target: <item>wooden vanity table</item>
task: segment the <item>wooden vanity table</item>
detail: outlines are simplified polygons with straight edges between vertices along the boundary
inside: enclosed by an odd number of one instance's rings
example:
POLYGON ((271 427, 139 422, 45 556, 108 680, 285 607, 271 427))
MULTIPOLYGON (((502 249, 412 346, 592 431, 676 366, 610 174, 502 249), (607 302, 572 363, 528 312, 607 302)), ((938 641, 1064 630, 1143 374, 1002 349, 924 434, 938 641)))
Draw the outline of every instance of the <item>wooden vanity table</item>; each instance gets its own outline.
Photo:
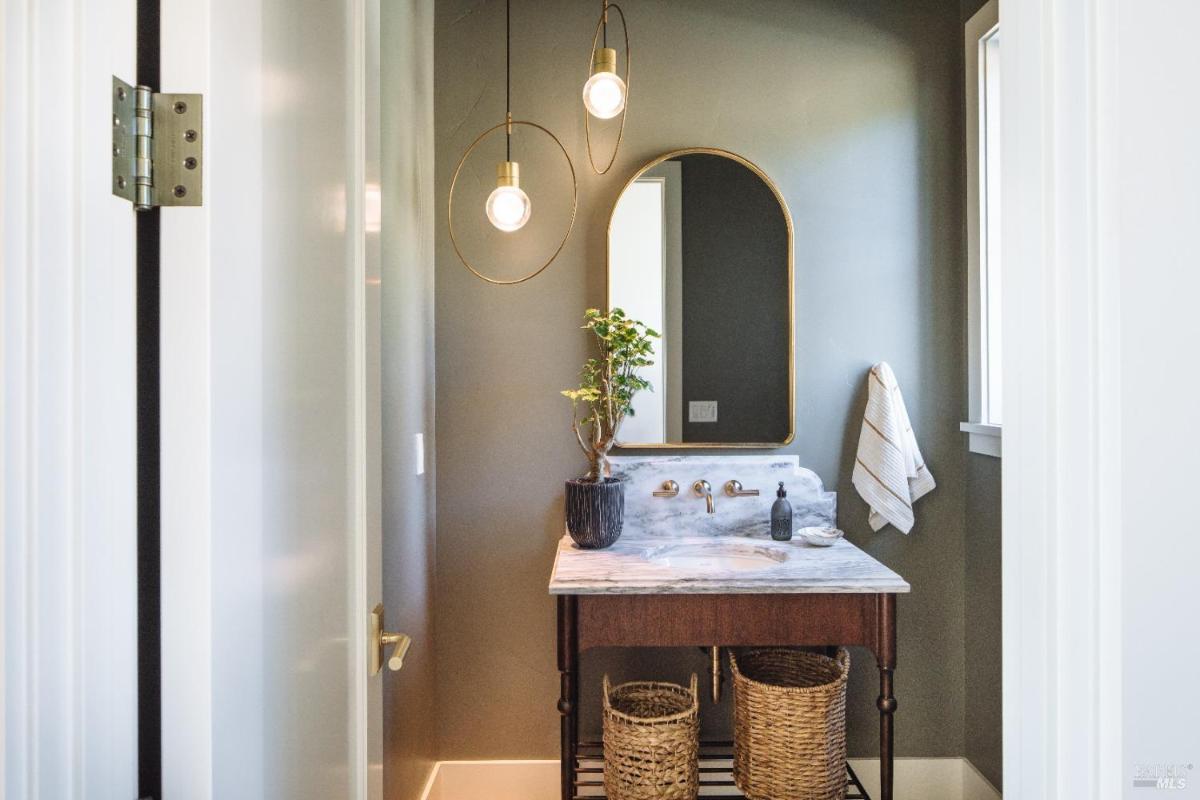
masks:
MULTIPOLYGON (((580 652, 597 647, 688 646, 865 646, 875 655, 880 675, 880 800, 893 800, 893 715, 897 706, 892 687, 896 661, 895 595, 911 588, 900 576, 845 540, 828 549, 743 538, 708 540, 704 545, 718 551, 723 547, 748 548, 787 555, 778 565, 758 571, 733 572, 691 571, 678 565, 655 563, 655 553, 664 549, 663 540, 622 540, 606 551, 581 551, 565 536, 559 546, 550 587, 558 602, 557 659, 562 682, 558 707, 561 717, 562 800, 603 795, 598 772, 603 766, 595 743, 580 743, 578 725, 579 695, 578 673, 580 652)), ((725 782, 715 797, 742 797, 730 782, 725 782)), ((866 796, 858 784, 847 797, 866 796)), ((716 751, 702 746, 702 759, 716 751)))

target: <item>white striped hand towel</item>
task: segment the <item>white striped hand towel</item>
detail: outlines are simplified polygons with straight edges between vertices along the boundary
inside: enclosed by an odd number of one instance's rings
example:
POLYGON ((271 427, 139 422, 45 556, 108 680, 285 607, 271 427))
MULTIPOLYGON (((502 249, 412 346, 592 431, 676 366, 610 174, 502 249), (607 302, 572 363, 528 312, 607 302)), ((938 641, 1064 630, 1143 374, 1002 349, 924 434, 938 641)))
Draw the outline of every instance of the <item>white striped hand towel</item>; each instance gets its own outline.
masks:
POLYGON ((897 381, 889 365, 884 361, 871 368, 868 377, 868 396, 852 478, 853 485, 870 507, 869 524, 875 532, 890 523, 906 535, 914 525, 913 503, 936 486, 934 479, 923 461, 897 381))

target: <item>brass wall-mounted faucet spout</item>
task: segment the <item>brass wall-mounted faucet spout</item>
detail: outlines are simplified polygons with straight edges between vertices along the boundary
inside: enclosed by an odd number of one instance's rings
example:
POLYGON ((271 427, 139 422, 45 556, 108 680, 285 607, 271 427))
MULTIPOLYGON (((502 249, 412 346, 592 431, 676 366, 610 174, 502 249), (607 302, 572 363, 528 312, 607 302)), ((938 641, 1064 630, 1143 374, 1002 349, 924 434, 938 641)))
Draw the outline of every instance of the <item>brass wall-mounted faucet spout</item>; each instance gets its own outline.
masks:
POLYGON ((711 486, 707 480, 701 479, 693 483, 693 490, 696 496, 706 498, 707 514, 715 514, 715 501, 711 490, 711 486))

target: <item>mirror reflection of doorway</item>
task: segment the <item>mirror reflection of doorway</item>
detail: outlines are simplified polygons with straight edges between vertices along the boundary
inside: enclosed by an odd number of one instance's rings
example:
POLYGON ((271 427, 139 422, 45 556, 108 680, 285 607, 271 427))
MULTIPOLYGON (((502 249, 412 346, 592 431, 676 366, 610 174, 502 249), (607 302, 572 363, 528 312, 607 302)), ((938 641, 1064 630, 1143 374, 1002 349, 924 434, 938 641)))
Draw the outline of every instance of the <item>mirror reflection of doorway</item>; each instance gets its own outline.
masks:
POLYGON ((634 414, 623 423, 622 435, 626 440, 658 444, 683 440, 682 358, 684 343, 682 331, 682 255, 681 164, 669 160, 650 169, 630 185, 614 213, 610 231, 610 252, 612 297, 620 297, 621 307, 632 317, 663 333, 663 338, 656 343, 657 357, 653 366, 642 370, 654 391, 639 393, 634 400, 634 414))

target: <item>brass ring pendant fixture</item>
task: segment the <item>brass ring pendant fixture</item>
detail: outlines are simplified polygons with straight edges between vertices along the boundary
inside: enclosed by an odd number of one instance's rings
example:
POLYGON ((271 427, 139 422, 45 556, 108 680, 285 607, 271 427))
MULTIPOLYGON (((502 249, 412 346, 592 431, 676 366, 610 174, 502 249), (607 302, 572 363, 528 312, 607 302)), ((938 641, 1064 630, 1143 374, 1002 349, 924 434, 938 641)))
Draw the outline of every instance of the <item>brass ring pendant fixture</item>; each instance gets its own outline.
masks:
MULTIPOLYGON (((621 118, 616 143, 607 165, 603 169, 597 168, 592 150, 590 131, 590 119, 593 112, 585 105, 585 137, 589 162, 594 172, 599 175, 604 175, 612 168, 622 141, 628 110, 628 101, 631 84, 631 55, 630 51, 628 25, 622 9, 616 3, 609 3, 605 0, 603 11, 597 24, 589 57, 589 84, 599 71, 612 72, 615 78, 615 52, 607 46, 607 27, 609 11, 615 11, 620 16, 623 34, 625 55, 625 77, 623 83, 624 96, 619 114, 621 118), (601 43, 602 33, 605 38, 604 46, 598 54, 597 45, 601 43)), ((588 88, 585 84, 585 94, 588 88)))
POLYGON ((566 148, 552 132, 540 124, 526 120, 514 120, 511 111, 511 0, 505 1, 506 44, 506 112, 504 121, 487 129, 474 140, 461 157, 455 169, 450 186, 447 207, 448 227, 453 248, 460 261, 475 276, 493 285, 514 285, 523 283, 542 273, 561 253, 573 229, 578 205, 578 184, 574 165, 566 148), (572 207, 569 223, 562 239, 549 259, 527 275, 513 279, 500 279, 489 276, 470 262, 460 248, 454 226, 454 194, 458 178, 467 159, 489 135, 503 128, 505 132, 505 160, 497 164, 497 186, 489 196, 485 205, 486 219, 497 229, 506 233, 513 233, 523 228, 531 217, 532 203, 529 197, 520 187, 520 165, 512 159, 512 135, 514 126, 525 126, 540 131, 549 137, 561 151, 570 171, 572 183, 572 207))
POLYGON ((578 184, 575 170, 567 150, 559 139, 550 130, 530 120, 506 120, 482 132, 463 154, 453 174, 448 201, 448 214, 450 238, 456 254, 465 267, 480 279, 495 285, 516 285, 534 278, 546 269, 562 251, 572 231, 576 216, 578 201, 578 184), (468 260, 460 248, 455 234, 453 212, 455 188, 462 169, 467 159, 485 139, 502 128, 507 129, 513 126, 525 126, 542 132, 555 143, 565 158, 570 171, 573 188, 570 222, 566 231, 554 253, 534 271, 522 277, 508 280, 495 278, 485 274, 468 260))

